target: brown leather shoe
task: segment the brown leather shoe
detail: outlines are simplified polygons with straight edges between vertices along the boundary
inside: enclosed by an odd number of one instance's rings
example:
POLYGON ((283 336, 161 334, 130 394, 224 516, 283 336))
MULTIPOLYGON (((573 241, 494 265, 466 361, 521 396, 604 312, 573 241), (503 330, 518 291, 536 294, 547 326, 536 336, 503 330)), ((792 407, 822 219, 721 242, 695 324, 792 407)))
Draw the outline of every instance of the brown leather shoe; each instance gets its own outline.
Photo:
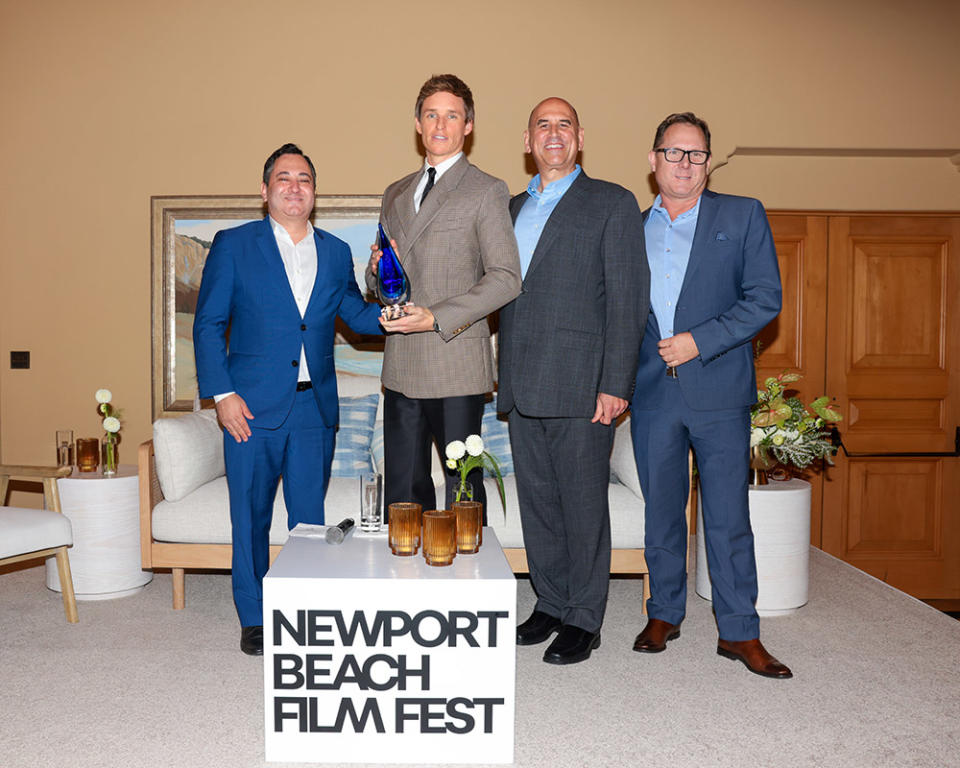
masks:
POLYGON ((761 676, 779 679, 787 679, 793 676, 789 668, 768 653, 759 640, 757 638, 746 641, 726 641, 722 639, 718 639, 717 654, 733 660, 739 660, 752 672, 761 676))
POLYGON ((636 638, 633 647, 633 651, 648 653, 658 653, 666 650, 666 643, 680 636, 680 624, 675 625, 658 619, 649 619, 647 625, 636 638))

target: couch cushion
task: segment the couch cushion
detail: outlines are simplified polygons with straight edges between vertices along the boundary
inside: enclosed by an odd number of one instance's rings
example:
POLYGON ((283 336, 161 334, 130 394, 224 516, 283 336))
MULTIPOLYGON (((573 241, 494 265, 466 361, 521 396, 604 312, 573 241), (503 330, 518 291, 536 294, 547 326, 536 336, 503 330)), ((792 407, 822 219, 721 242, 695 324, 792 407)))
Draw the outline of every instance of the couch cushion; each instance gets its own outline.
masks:
MULTIPOLYGON (((222 476, 197 489, 185 499, 176 502, 162 501, 154 507, 152 531, 155 540, 169 542, 213 544, 230 544, 232 540, 228 490, 226 477, 222 476)), ((348 516, 356 516, 359 506, 359 485, 356 478, 331 478, 325 501, 325 516, 328 523, 335 523, 348 516)), ((275 498, 269 538, 270 545, 284 545, 289 535, 286 510, 281 479, 275 498)))
POLYGON ((626 417, 616 428, 610 463, 612 476, 616 481, 630 489, 636 496, 642 499, 642 495, 633 448, 632 436, 630 429, 630 418, 626 417))
POLYGON ((64 515, 50 510, 32 509, 12 507, 0 507, 0 558, 8 557, 72 544, 72 528, 70 520, 64 515))
POLYGON ((371 451, 374 423, 380 394, 339 397, 339 426, 336 436, 336 442, 331 471, 331 477, 357 477, 360 473, 372 470, 371 451))
MULTIPOLYGON (((610 484, 608 491, 608 499, 610 511, 612 547, 616 549, 631 548, 642 548, 644 544, 644 502, 622 484, 610 484)), ((504 487, 506 499, 506 517, 500 501, 495 479, 487 477, 484 482, 488 501, 487 506, 487 522, 496 532, 501 544, 504 548, 519 548, 524 546, 517 495, 515 475, 504 476, 504 487)))
POLYGON ((198 488, 225 473, 223 453, 223 438, 214 409, 206 409, 175 418, 159 419, 153 424, 153 438, 157 476, 165 498, 172 502, 179 501, 198 488))

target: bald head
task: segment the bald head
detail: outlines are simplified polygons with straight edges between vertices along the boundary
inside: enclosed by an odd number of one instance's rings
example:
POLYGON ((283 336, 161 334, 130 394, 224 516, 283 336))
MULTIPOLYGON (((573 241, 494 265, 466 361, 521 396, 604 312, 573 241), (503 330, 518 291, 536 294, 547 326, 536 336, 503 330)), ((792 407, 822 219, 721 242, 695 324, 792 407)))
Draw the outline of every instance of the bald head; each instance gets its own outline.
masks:
POLYGON ((583 129, 580 125, 577 113, 570 103, 561 98, 552 97, 542 101, 532 110, 524 136, 525 151, 532 154, 540 176, 541 189, 546 185, 571 173, 576 169, 577 156, 583 145, 583 129))
POLYGON ((534 119, 540 109, 548 107, 559 108, 564 108, 571 113, 577 128, 579 128, 579 118, 575 109, 570 103, 563 99, 558 97, 549 97, 536 105, 531 112, 528 121, 528 128, 532 127, 534 119))

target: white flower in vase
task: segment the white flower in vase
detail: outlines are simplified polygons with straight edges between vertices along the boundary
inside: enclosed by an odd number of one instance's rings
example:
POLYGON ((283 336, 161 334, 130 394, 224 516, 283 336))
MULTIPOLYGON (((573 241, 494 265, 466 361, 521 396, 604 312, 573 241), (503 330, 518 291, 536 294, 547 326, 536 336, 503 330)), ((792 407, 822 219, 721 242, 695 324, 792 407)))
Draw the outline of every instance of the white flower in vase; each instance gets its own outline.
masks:
POLYGON ((484 445, 482 439, 479 435, 474 434, 468 436, 465 441, 465 449, 468 454, 475 457, 480 456, 484 451, 484 445))

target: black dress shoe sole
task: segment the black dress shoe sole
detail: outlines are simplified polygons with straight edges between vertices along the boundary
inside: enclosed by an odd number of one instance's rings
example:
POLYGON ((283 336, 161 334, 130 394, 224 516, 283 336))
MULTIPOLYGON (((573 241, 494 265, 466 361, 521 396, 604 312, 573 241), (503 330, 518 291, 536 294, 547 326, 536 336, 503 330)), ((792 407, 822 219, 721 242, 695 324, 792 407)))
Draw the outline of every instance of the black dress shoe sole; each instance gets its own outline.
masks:
POLYGON ((792 673, 788 670, 786 674, 770 673, 754 669, 749 665, 744 657, 734 653, 718 647, 717 652, 718 655, 732 660, 739 661, 752 673, 766 678, 777 679, 789 679, 793 677, 792 673))
POLYGON ((679 627, 666 636, 663 645, 655 647, 640 647, 635 643, 632 651, 644 653, 660 653, 666 650, 666 644, 671 641, 680 637, 680 630, 679 627))
POLYGON ((551 654, 544 654, 543 660, 545 663, 557 665, 565 665, 577 663, 587 660, 591 656, 592 651, 600 647, 601 641, 600 635, 597 635, 588 648, 584 651, 574 655, 567 655, 555 653, 551 654))
POLYGON ((524 646, 541 644, 550 638, 555 633, 559 631, 561 624, 559 622, 553 627, 537 635, 532 635, 522 638, 518 635, 515 643, 519 646, 524 646))

